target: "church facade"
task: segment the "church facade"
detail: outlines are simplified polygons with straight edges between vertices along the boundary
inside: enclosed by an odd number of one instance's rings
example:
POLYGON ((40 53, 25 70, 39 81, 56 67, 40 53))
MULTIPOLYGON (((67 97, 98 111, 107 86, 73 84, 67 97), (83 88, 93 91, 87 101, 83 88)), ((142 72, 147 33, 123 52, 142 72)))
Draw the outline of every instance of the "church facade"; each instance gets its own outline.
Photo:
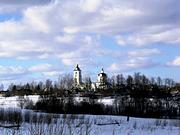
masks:
MULTIPOLYGON (((95 82, 91 82, 91 90, 103 89, 107 89, 108 87, 108 81, 107 77, 108 79, 106 72, 105 74, 103 67, 101 71, 97 76, 97 81, 95 82)), ((77 88, 83 89, 85 86, 82 80, 82 75, 81 70, 78 64, 77 64, 75 68, 74 69, 73 74, 74 86, 77 88)))

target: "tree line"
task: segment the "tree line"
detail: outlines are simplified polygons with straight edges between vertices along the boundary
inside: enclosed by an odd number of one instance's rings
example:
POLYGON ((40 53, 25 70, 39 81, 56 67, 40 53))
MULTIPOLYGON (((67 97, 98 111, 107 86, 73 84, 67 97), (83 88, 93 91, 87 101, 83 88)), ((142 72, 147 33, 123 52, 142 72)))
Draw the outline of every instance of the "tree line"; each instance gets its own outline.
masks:
MULTIPOLYGON (((19 85, 11 84, 8 89, 7 96, 12 96, 16 95, 20 96, 29 95, 40 95, 39 101, 34 105, 27 100, 29 105, 26 106, 32 109, 39 110, 47 112, 59 113, 82 114, 117 115, 122 115, 144 117, 172 118, 179 118, 180 113, 179 98, 179 89, 176 84, 174 80, 168 78, 162 79, 161 77, 151 78, 139 73, 134 73, 134 75, 129 75, 125 77, 122 73, 108 78, 106 83, 110 86, 105 89, 97 89, 95 92, 91 87, 91 82, 92 82, 90 77, 85 77, 84 80, 83 89, 78 88, 73 85, 73 78, 71 74, 67 74, 59 77, 57 81, 54 82, 48 79, 44 82, 37 82, 28 83, 23 85, 19 85), (107 96, 114 100, 113 105, 106 105, 97 101, 100 99, 102 99, 107 96), (85 100, 78 102, 74 99, 78 96, 85 97, 85 100), (175 96, 171 93, 175 91, 177 93, 175 96)), ((21 98, 20 103, 23 107, 24 102, 21 98)))
MULTIPOLYGON (((174 80, 169 78, 162 79, 161 77, 156 77, 149 78, 143 74, 138 73, 134 73, 134 75, 128 75, 126 78, 123 74, 119 74, 108 78, 107 83, 109 87, 105 89, 97 89, 96 91, 92 90, 91 85, 92 82, 90 77, 85 77, 84 80, 83 89, 76 88, 73 84, 73 76, 70 74, 66 74, 62 76, 59 77, 57 81, 54 82, 49 79, 48 78, 45 82, 39 81, 41 82, 35 82, 27 83, 22 85, 22 84, 16 85, 18 84, 10 84, 7 90, 6 95, 6 96, 23 95, 44 95, 53 94, 57 96, 66 96, 79 93, 80 92, 87 94, 93 94, 98 93, 104 96, 117 95, 130 95, 133 97, 167 97, 171 96, 171 92, 173 91, 177 91, 178 89, 174 80)), ((1 88, 3 88, 3 85, 1 85, 1 88)))

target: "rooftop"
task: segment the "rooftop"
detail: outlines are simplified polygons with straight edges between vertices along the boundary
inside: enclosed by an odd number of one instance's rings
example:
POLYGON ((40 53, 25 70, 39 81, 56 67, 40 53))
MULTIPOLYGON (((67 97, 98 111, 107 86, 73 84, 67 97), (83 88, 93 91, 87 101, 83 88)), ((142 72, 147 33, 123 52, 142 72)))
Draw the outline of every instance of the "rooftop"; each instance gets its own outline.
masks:
POLYGON ((80 69, 78 64, 77 64, 74 70, 75 71, 81 71, 81 69, 80 69))

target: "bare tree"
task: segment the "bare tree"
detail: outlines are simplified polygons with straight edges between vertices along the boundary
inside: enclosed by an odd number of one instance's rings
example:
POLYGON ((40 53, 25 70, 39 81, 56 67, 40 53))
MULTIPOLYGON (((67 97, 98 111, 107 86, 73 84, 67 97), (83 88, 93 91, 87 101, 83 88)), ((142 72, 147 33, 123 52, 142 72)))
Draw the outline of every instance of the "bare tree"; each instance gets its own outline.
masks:
POLYGON ((46 86, 46 88, 48 88, 52 87, 52 81, 49 79, 47 79, 45 84, 46 86))
POLYGON ((149 79, 144 75, 141 76, 141 81, 142 85, 148 85, 149 81, 149 79))
POLYGON ((132 76, 129 75, 127 78, 126 82, 128 86, 131 86, 133 84, 133 80, 132 76))
POLYGON ((120 74, 119 76, 119 73, 116 77, 116 85, 119 86, 125 84, 125 79, 123 75, 124 74, 120 74))
POLYGON ((14 84, 12 83, 8 86, 8 90, 11 91, 12 91, 14 84))
POLYGON ((162 81, 161 77, 157 77, 157 84, 158 86, 162 86, 162 81))
POLYGON ((70 74, 65 74, 64 76, 60 77, 59 78, 59 85, 60 89, 67 90, 71 90, 73 86, 73 76, 70 74))
POLYGON ((0 86, 0 90, 4 90, 4 85, 2 83, 0 86))
POLYGON ((115 88, 116 84, 116 77, 115 76, 111 76, 113 77, 109 78, 109 83, 111 84, 112 88, 115 88))
POLYGON ((141 76, 139 72, 138 73, 134 73, 134 83, 136 84, 140 84, 141 76))
POLYGON ((150 81, 151 85, 155 85, 156 83, 155 78, 153 77, 151 77, 150 81))
POLYGON ((91 90, 91 82, 92 84, 91 79, 90 77, 85 77, 84 80, 85 86, 87 90, 91 90))

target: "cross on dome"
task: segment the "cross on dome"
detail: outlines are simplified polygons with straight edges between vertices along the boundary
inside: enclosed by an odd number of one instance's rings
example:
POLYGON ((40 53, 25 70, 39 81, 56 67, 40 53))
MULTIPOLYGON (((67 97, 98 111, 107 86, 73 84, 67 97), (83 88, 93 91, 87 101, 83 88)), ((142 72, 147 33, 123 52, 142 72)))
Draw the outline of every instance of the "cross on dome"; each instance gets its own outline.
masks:
POLYGON ((104 69, 102 67, 101 73, 104 73, 104 69))

